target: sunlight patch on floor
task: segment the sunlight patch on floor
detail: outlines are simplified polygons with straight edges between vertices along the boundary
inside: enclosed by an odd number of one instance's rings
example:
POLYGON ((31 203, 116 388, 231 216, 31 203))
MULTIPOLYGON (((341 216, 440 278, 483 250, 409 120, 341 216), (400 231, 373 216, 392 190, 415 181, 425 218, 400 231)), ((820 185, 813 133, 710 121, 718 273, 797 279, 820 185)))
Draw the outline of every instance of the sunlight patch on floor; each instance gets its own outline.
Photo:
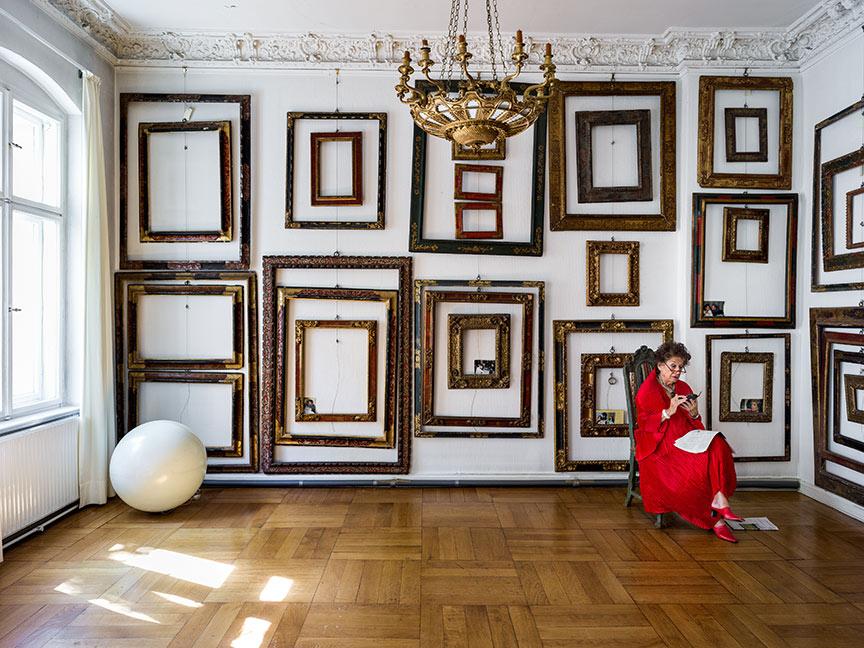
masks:
POLYGON ((142 548, 134 553, 119 551, 110 554, 111 559, 133 567, 170 576, 182 580, 216 589, 220 588, 234 569, 234 566, 169 550, 142 548))
POLYGON ((148 615, 138 612, 133 611, 129 606, 121 603, 114 603, 102 598, 98 599, 89 599, 89 603, 110 611, 130 618, 155 624, 159 624, 159 622, 148 615))
POLYGON ((278 602, 283 602, 293 586, 294 580, 278 576, 271 576, 259 596, 259 601, 278 602))
POLYGON ((247 617, 244 622, 239 636, 230 643, 231 648, 259 648, 262 644, 266 633, 272 624, 268 621, 254 617, 247 617))
POLYGON ((167 601, 190 608, 200 608, 203 604, 190 599, 172 594, 155 591, 151 590, 153 594, 167 601))

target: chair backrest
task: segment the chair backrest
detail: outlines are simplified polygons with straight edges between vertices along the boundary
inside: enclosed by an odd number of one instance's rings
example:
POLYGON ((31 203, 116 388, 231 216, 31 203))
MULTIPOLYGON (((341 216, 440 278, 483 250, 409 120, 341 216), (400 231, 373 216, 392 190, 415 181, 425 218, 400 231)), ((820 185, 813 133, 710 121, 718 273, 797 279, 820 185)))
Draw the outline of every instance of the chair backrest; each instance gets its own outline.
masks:
POLYGON ((635 441, 635 433, 637 418, 635 401, 636 395, 641 385, 656 367, 654 351, 644 345, 634 352, 630 360, 625 364, 623 369, 625 382, 625 389, 628 412, 628 420, 629 434, 632 446, 635 441))

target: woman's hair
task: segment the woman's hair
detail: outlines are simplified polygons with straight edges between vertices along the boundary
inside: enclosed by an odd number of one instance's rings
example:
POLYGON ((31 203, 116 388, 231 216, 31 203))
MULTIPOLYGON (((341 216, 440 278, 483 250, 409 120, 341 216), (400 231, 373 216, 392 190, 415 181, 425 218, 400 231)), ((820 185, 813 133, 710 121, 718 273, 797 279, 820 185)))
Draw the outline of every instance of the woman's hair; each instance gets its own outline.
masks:
POLYGON ((683 360, 685 365, 688 363, 691 357, 685 345, 679 342, 672 341, 662 343, 655 351, 655 361, 659 363, 668 361, 671 357, 679 357, 683 360))

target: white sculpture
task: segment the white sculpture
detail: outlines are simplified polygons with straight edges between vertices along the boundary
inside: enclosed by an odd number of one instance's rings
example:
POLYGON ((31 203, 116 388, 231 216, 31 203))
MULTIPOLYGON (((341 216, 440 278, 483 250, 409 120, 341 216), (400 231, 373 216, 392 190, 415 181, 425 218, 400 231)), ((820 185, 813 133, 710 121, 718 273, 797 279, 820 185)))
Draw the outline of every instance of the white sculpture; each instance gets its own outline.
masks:
POLYGON ((184 503, 193 496, 203 481, 206 471, 207 457, 204 445, 188 426, 171 420, 158 420, 142 424, 127 433, 117 445, 111 458, 109 472, 112 485, 118 496, 131 507, 145 512, 158 512, 170 510, 184 503))

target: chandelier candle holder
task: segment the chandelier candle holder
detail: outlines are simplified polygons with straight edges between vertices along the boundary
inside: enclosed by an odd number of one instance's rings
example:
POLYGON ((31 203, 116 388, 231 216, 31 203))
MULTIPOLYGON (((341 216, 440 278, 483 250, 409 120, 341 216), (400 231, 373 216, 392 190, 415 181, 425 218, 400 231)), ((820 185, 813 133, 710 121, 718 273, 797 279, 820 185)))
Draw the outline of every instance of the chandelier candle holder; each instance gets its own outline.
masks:
MULTIPOLYGON (((474 76, 468 69, 473 55, 468 50, 465 34, 459 34, 455 44, 455 54, 451 55, 460 0, 453 0, 450 29, 443 64, 444 79, 433 79, 430 74, 435 63, 430 57, 431 49, 427 40, 423 40, 420 50, 419 67, 431 86, 428 91, 408 84, 414 71, 410 51, 405 51, 399 68, 400 82, 395 87, 399 100, 408 105, 414 122, 424 131, 475 151, 521 133, 531 126, 545 109, 547 101, 555 91, 557 82, 550 43, 546 43, 543 62, 539 67, 543 74, 543 82, 525 88, 520 98, 510 85, 520 74, 527 59, 521 30, 517 30, 512 56, 513 70, 509 73, 504 69, 500 81, 497 77, 496 55, 504 68, 503 50, 499 29, 496 43, 493 37, 491 9, 487 1, 487 17, 492 65, 491 79, 483 80, 479 72, 474 76), (454 59, 460 65, 461 74, 454 87, 450 79, 454 59)), ((493 0, 492 4, 497 27, 497 7, 493 0)), ((467 22, 467 1, 465 11, 467 22)))

